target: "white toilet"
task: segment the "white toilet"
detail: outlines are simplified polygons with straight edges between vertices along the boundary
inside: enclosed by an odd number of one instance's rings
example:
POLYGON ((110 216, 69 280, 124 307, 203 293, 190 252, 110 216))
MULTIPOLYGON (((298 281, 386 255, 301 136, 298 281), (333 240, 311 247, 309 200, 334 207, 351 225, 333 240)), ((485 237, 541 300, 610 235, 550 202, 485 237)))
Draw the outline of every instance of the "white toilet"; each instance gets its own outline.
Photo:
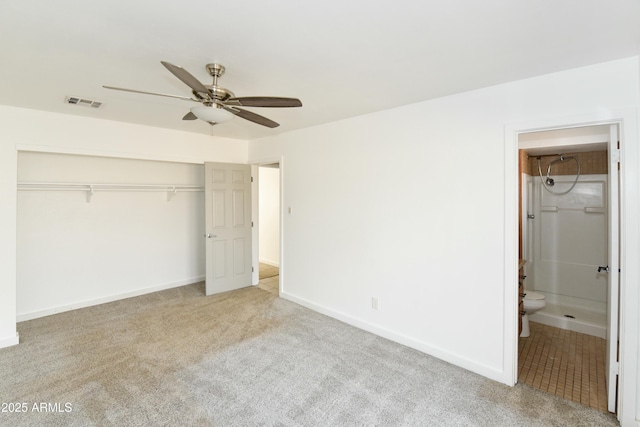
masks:
POLYGON ((529 315, 532 314, 545 307, 545 296, 540 293, 529 291, 525 291, 525 295, 523 300, 523 304, 525 313, 522 317, 522 329, 520 337, 530 337, 529 315))

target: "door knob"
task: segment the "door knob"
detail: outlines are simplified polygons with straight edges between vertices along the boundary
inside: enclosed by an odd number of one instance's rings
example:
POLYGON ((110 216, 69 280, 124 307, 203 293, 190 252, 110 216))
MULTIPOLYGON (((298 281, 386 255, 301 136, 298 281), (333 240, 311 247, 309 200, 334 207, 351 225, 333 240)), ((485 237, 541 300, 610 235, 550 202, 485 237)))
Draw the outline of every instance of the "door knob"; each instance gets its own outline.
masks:
POLYGON ((608 273, 609 271, 609 266, 599 266, 598 268, 598 272, 600 272, 604 271, 608 273))
POLYGON ((218 235, 214 235, 210 233, 208 233, 204 235, 206 236, 204 237, 211 238, 216 238, 217 236, 218 235))

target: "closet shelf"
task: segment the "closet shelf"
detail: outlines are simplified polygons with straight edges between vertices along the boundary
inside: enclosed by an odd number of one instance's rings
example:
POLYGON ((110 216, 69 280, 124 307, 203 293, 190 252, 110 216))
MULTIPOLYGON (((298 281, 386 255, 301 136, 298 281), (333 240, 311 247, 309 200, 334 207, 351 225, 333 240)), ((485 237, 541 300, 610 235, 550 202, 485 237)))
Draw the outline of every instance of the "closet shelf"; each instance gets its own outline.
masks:
POLYGON ((18 191, 85 191, 87 194, 87 202, 90 202, 91 198, 95 192, 100 191, 146 192, 167 192, 167 202, 179 192, 203 192, 205 187, 192 185, 154 184, 116 184, 94 183, 69 183, 47 182, 18 182, 17 187, 18 191))

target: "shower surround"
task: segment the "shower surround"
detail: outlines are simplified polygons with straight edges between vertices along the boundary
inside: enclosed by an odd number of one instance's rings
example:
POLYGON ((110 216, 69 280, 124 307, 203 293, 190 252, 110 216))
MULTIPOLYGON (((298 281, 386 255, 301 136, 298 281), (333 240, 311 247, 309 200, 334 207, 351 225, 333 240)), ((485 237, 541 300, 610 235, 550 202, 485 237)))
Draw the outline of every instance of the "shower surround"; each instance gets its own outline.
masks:
MULTIPOLYGON (((607 265, 607 152, 588 153, 570 153, 581 160, 581 174, 574 189, 564 195, 553 194, 544 188, 538 175, 537 159, 533 157, 522 163, 524 171, 531 173, 523 175, 523 256, 529 261, 526 270, 525 289, 544 293, 547 303, 546 307, 530 317, 532 321, 605 338, 607 315, 607 277, 605 272, 598 272, 598 267, 607 265)), ((567 191, 576 179, 575 170, 576 162, 566 162, 553 165, 552 172, 556 184, 550 189, 557 192, 567 191)), ((542 157, 543 176, 554 157, 542 157)))

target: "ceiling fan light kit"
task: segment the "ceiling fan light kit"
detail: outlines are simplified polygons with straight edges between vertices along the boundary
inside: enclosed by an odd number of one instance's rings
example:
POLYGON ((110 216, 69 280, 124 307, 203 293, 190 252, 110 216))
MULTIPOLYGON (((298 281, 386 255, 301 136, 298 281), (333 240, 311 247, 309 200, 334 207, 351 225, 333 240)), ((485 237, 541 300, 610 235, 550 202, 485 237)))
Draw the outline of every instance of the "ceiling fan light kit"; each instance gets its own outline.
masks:
POLYGON ((302 107, 300 99, 294 98, 256 96, 248 97, 235 97, 234 93, 218 85, 218 79, 225 73, 225 67, 219 64, 214 63, 206 65, 206 69, 213 79, 212 85, 205 85, 183 68, 165 61, 161 61, 162 65, 184 83, 191 88, 193 97, 189 97, 151 92, 108 86, 102 86, 108 89, 175 98, 199 103, 203 106, 194 107, 184 116, 182 120, 191 120, 200 119, 213 125, 231 120, 234 115, 272 129, 280 125, 265 117, 237 107, 270 107, 274 108, 293 107, 302 107))
POLYGON ((234 118, 234 114, 226 110, 221 106, 217 104, 213 104, 212 106, 200 106, 191 108, 191 112, 199 119, 207 122, 211 124, 217 124, 226 122, 234 118))

